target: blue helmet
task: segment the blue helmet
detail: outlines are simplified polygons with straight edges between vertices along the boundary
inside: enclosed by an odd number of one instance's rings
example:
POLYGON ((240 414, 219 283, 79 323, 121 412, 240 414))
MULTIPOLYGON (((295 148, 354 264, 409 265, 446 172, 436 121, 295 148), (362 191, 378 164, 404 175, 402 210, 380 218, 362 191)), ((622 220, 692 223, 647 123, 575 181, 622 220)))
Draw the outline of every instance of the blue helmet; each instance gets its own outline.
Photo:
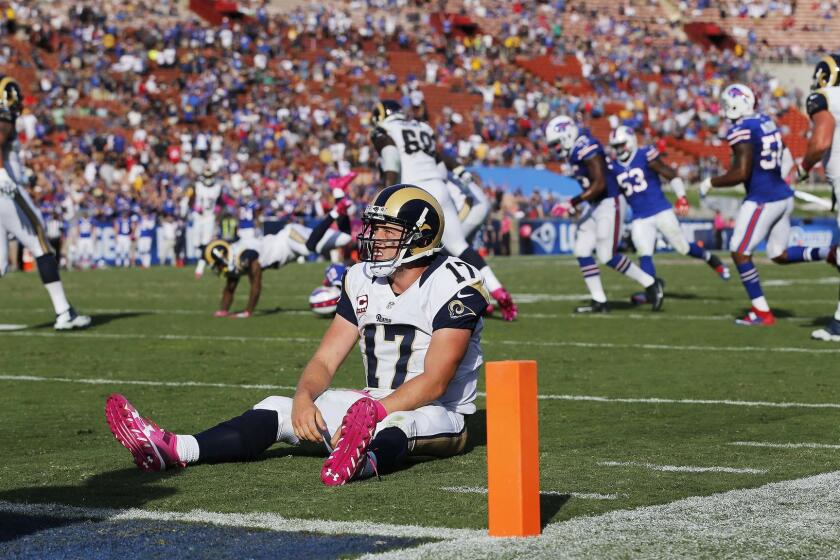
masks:
POLYGON ((344 276, 347 270, 346 266, 342 264, 330 264, 325 271, 325 275, 324 286, 332 286, 341 287, 344 276))

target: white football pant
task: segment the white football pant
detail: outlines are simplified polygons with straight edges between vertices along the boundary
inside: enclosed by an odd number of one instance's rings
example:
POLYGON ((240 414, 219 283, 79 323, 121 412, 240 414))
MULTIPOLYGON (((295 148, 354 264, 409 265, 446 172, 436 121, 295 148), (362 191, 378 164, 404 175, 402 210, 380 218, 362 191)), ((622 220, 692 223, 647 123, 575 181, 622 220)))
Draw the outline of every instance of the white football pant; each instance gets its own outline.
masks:
POLYGON ((793 196, 783 200, 765 203, 758 203, 751 201, 744 201, 739 210, 730 244, 730 251, 745 255, 750 255, 755 247, 763 240, 767 240, 766 254, 771 259, 782 254, 788 246, 790 229, 790 216, 794 207, 793 196))
POLYGON ((647 218, 635 219, 631 225, 632 238, 638 254, 642 256, 652 256, 655 252, 657 236, 657 232, 661 232, 663 236, 676 252, 684 255, 689 253, 689 243, 683 233, 676 215, 672 209, 667 209, 647 218))
POLYGON ((611 260, 618 249, 622 236, 625 205, 622 197, 609 197, 594 205, 589 205, 583 213, 578 222, 574 248, 574 255, 579 258, 590 257, 594 250, 599 261, 604 264, 611 260))

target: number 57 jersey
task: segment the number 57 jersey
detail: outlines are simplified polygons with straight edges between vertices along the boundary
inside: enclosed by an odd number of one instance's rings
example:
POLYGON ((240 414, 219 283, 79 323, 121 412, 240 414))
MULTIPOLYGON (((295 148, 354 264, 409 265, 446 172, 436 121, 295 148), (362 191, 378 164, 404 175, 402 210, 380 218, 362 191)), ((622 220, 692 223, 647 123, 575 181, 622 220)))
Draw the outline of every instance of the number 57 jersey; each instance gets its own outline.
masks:
POLYGON ((738 120, 726 136, 731 147, 748 141, 752 147, 752 159, 751 174, 745 185, 747 193, 746 200, 762 203, 771 202, 785 199, 793 196, 793 192, 782 177, 782 159, 784 151, 784 145, 781 132, 773 120, 765 114, 756 113, 738 120))
POLYGON ((359 343, 366 374, 366 385, 376 396, 385 395, 409 380, 422 374, 434 331, 450 328, 471 330, 468 346, 444 394, 436 403, 454 412, 469 414, 474 412, 478 371, 483 362, 480 340, 483 324, 481 317, 489 299, 480 275, 475 268, 459 259, 438 254, 416 282, 401 294, 395 295, 387 279, 371 277, 364 262, 355 265, 346 272, 337 314, 357 326, 360 337, 359 343))

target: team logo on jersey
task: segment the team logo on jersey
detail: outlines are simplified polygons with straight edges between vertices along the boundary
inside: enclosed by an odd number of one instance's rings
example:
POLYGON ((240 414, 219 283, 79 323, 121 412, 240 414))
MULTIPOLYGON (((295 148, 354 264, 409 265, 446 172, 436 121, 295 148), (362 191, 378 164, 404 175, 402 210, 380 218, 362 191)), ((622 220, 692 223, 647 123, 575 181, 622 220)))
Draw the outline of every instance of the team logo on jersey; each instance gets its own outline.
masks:
POLYGON ((368 295, 357 296, 357 301, 356 314, 359 315, 363 314, 366 312, 368 304, 368 295))
POLYGON ((379 322, 385 324, 389 324, 392 322, 390 318, 385 317, 380 314, 377 314, 376 317, 377 322, 379 322))
POLYGON ((449 314, 451 319, 457 319, 463 317, 476 315, 471 308, 467 307, 461 300, 456 299, 449 302, 448 307, 449 314))

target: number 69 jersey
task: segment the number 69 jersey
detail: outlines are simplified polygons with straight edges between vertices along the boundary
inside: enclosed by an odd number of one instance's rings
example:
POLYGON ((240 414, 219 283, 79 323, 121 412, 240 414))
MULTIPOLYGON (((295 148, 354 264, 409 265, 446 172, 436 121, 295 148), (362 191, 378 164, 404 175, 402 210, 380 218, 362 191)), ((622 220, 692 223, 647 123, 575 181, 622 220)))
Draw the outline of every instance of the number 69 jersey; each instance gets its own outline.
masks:
POLYGON ((396 389, 405 382, 423 373, 426 355, 434 331, 445 328, 467 329, 472 331, 467 350, 445 392, 437 403, 452 411, 471 415, 476 409, 474 404, 479 369, 483 362, 480 338, 483 327, 482 315, 489 299, 480 275, 475 268, 459 259, 438 254, 416 282, 398 296, 393 292, 387 278, 374 278, 367 272, 365 263, 356 264, 347 271, 337 312, 341 316, 358 327, 360 338, 359 344, 367 377, 366 387, 386 394, 396 389))
POLYGON ((400 155, 400 179, 401 183, 417 184, 421 185, 428 181, 441 179, 441 173, 438 167, 435 134, 430 125, 424 122, 399 118, 390 118, 378 125, 375 134, 384 131, 395 143, 400 155))
POLYGON ((752 163, 751 174, 745 185, 747 193, 745 199, 759 203, 770 202, 786 199, 793 196, 793 192, 782 177, 782 163, 784 148, 781 132, 771 118, 764 114, 756 113, 738 120, 727 135, 727 140, 732 147, 744 142, 749 142, 752 146, 752 163))

